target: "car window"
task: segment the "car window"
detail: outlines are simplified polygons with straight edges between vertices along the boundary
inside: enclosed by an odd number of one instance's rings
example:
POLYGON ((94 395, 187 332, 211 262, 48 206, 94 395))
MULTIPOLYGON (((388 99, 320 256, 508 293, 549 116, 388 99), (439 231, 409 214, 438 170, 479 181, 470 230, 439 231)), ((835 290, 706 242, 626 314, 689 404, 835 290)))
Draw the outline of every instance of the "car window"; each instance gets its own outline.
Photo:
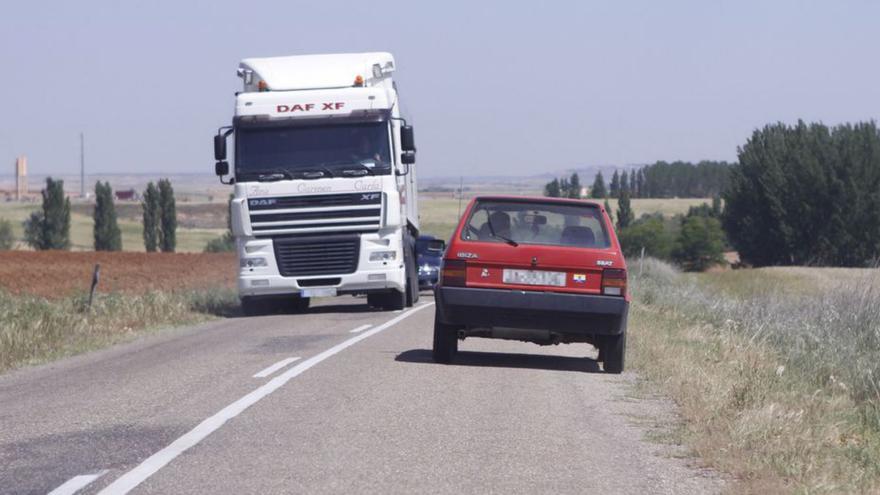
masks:
POLYGON ((481 200, 475 206, 466 222, 461 235, 462 240, 493 242, 505 242, 504 237, 518 243, 593 248, 604 248, 610 246, 610 239, 599 208, 592 205, 586 205, 508 200, 481 200))

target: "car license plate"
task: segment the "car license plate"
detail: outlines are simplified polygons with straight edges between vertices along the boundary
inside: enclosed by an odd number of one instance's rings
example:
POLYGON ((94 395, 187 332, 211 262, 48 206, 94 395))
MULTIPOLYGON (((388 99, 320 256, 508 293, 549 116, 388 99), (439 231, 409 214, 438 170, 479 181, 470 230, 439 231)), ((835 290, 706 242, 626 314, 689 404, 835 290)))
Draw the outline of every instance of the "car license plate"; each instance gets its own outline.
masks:
POLYGON ((566 284, 566 272, 539 271, 535 270, 525 270, 503 269, 503 282, 508 284, 529 285, 539 285, 564 287, 566 284))
POLYGON ((306 298, 315 297, 333 297, 337 295, 337 292, 336 288, 315 288, 313 289, 303 289, 301 295, 306 298))

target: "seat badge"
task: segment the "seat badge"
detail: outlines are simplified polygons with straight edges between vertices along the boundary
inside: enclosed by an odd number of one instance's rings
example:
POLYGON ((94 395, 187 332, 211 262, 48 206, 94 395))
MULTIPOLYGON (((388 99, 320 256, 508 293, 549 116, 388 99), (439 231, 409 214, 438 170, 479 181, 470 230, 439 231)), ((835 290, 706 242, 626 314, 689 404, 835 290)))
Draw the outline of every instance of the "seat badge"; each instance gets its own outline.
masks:
POLYGON ((585 284, 586 282, 586 274, 580 274, 576 273, 572 275, 573 282, 579 284, 585 284))

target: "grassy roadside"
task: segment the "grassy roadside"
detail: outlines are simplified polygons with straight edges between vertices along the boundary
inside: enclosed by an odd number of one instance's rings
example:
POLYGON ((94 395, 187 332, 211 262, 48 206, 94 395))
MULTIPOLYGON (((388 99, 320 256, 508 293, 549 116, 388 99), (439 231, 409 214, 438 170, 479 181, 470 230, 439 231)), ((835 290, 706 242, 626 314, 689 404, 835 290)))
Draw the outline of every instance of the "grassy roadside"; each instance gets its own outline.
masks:
POLYGON ((660 390, 678 403, 683 420, 677 439, 691 448, 701 461, 735 477, 731 493, 864 493, 880 491, 880 391, 876 383, 880 370, 880 278, 871 270, 777 269, 685 275, 656 260, 645 260, 643 275, 633 280, 634 304, 630 322, 630 363, 645 379, 645 386, 660 390))
POLYGON ((15 296, 0 292, 0 372, 26 365, 37 364, 130 340, 148 331, 169 326, 182 326, 200 322, 228 312, 238 304, 234 289, 199 289, 201 290, 153 291, 142 294, 115 293, 98 295, 90 311, 86 309, 87 296, 82 295, 53 300, 32 296, 15 296))

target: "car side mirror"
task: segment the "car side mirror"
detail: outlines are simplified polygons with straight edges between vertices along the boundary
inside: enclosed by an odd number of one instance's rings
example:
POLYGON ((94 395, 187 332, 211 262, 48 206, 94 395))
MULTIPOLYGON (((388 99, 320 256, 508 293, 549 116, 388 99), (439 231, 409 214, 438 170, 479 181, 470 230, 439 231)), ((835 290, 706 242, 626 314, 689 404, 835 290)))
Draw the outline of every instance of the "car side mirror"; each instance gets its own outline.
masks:
POLYGON ((228 162, 222 160, 215 163, 215 174, 218 176, 223 176, 228 175, 229 171, 229 166, 228 162))
POLYGON ((409 125, 403 125, 400 130, 401 142, 401 149, 405 152, 415 152, 416 150, 414 138, 413 127, 409 125))
POLYGON ((215 160, 220 161, 226 160, 226 136, 222 134, 214 135, 214 152, 215 160))
POLYGON ((445 248, 445 241, 437 239, 439 240, 433 240, 429 241, 427 249, 430 252, 442 253, 445 248))
POLYGON ((415 163, 416 161, 415 152, 413 151, 408 151, 401 154, 401 163, 406 165, 410 165, 415 163))

